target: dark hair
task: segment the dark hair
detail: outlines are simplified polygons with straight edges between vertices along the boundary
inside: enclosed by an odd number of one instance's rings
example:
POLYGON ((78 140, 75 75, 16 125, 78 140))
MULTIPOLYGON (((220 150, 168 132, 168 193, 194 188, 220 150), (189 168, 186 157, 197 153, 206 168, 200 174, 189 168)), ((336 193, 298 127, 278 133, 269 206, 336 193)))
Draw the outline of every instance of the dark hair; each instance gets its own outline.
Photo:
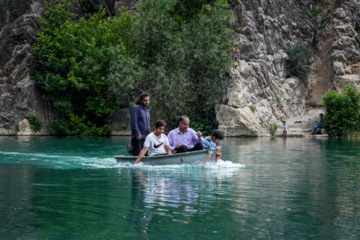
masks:
POLYGON ((237 47, 239 47, 239 45, 234 46, 237 47))
POLYGON ((321 112, 320 116, 324 116, 323 112, 322 114, 321 112))
POLYGON ((140 104, 144 97, 149 97, 149 94, 146 92, 142 92, 141 90, 140 94, 139 99, 136 103, 136 104, 140 104))
POLYGON ((180 123, 181 121, 182 123, 185 118, 189 119, 189 117, 185 115, 184 115, 180 117, 178 121, 180 123))
POLYGON ((166 127, 166 122, 165 121, 160 119, 161 120, 157 120, 155 124, 156 129, 157 128, 162 126, 166 127))
POLYGON ((283 123, 287 122, 285 121, 284 119, 283 123))
POLYGON ((213 130, 212 137, 215 137, 215 139, 219 139, 222 140, 223 138, 223 133, 219 130, 215 130, 214 132, 213 130))

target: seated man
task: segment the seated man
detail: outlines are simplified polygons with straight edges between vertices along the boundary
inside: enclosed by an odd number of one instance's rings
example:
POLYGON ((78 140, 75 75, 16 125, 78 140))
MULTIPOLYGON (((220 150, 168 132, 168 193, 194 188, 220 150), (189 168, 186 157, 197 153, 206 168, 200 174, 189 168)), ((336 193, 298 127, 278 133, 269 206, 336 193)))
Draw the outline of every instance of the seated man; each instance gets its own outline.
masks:
POLYGON ((169 132, 168 136, 170 147, 172 151, 172 153, 179 153, 191 151, 202 150, 203 148, 201 139, 202 133, 200 132, 196 132, 192 129, 188 127, 190 122, 189 117, 185 116, 182 116, 179 120, 179 127, 169 132))
POLYGON ((319 128, 323 128, 323 117, 324 115, 322 113, 318 116, 320 117, 320 121, 315 121, 315 127, 312 132, 311 135, 314 135, 318 127, 319 128))

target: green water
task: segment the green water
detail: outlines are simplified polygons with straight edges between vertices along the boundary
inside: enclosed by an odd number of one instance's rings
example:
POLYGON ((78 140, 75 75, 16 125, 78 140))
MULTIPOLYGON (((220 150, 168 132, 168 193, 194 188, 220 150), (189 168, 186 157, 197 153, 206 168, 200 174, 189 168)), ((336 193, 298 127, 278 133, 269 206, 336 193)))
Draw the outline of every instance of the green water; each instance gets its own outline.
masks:
POLYGON ((124 154, 129 138, 120 137, 104 138, 4 137, 0 137, 0 239, 222 239, 360 239, 360 140, 315 139, 311 138, 300 139, 240 138, 228 138, 223 141, 223 162, 210 164, 203 170, 200 162, 192 165, 152 167, 139 166, 135 168, 129 164, 117 165, 112 156, 124 154))

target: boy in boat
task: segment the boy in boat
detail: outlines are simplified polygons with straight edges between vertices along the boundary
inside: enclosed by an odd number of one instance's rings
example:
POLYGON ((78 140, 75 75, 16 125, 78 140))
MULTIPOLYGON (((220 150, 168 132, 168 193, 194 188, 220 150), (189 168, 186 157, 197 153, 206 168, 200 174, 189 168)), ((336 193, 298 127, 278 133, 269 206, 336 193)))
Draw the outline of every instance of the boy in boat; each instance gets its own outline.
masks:
MULTIPOLYGON (((203 149, 208 149, 208 155, 204 163, 203 167, 205 167, 206 164, 210 158, 213 153, 214 155, 214 153, 216 149, 216 144, 218 144, 223 138, 223 134, 221 131, 217 130, 216 130, 212 133, 211 137, 209 136, 207 137, 202 140, 203 145, 203 149)), ((220 147, 220 151, 222 147, 221 146, 217 146, 220 147)), ((217 156, 216 159, 217 161, 217 156)))
POLYGON ((144 144, 144 146, 134 164, 135 165, 140 162, 147 152, 149 156, 164 155, 168 154, 168 156, 172 154, 167 136, 164 133, 166 126, 166 122, 163 120, 157 120, 155 124, 155 131, 149 134, 146 138, 144 144))

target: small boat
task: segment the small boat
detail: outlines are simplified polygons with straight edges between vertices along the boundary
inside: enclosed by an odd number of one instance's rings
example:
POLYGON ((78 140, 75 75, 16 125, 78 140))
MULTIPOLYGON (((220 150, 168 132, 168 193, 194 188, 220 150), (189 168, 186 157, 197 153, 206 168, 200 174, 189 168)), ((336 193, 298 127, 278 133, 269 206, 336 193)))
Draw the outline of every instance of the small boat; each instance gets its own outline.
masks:
MULTIPOLYGON (((166 165, 183 164, 187 164, 197 162, 197 161, 204 162, 208 154, 208 150, 198 150, 200 151, 196 151, 167 155, 147 156, 142 158, 141 162, 146 165, 166 165)), ((114 157, 119 165, 119 163, 126 163, 128 162, 132 164, 136 161, 137 157, 138 156, 128 156, 120 155, 114 157)))

